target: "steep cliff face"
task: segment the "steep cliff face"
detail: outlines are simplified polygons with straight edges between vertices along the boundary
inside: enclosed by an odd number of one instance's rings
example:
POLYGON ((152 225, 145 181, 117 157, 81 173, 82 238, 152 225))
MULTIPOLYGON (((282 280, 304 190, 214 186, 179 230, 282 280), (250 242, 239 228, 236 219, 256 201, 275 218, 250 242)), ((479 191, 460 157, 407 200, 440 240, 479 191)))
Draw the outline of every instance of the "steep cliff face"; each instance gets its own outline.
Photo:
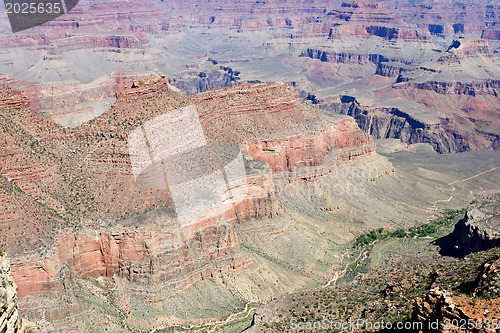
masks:
POLYGON ((420 28, 426 28, 431 34, 439 36, 448 36, 456 34, 471 34, 471 33, 487 35, 487 32, 494 30, 495 24, 500 9, 495 4, 486 2, 471 2, 458 6, 454 6, 450 3, 436 3, 429 4, 407 2, 398 4, 397 9, 403 19, 407 22, 416 24, 420 28))
MULTIPOLYGON (((380 54, 372 53, 362 54, 364 53, 334 53, 317 49, 308 49, 300 54, 301 57, 308 57, 312 59, 317 59, 323 62, 364 65, 368 63, 372 63, 378 66, 390 66, 387 62, 399 64, 403 66, 411 63, 411 60, 406 60, 398 58, 391 58, 380 54)), ((383 72, 382 68, 380 71, 383 72)))
POLYGON ((266 140, 254 140, 248 143, 246 150, 253 158, 267 162, 274 171, 294 171, 298 168, 303 167, 313 167, 322 165, 326 156, 333 151, 338 151, 338 160, 350 160, 360 156, 370 155, 375 153, 375 146, 371 137, 361 131, 353 119, 347 119, 328 125, 323 129, 312 135, 304 136, 295 136, 266 140))
POLYGON ((34 328, 21 318, 19 317, 18 308, 17 286, 13 279, 11 273, 10 264, 3 252, 0 255, 0 332, 11 333, 20 333, 37 332, 34 328))
MULTIPOLYGON (((336 53, 315 49, 308 49, 302 52, 299 56, 319 60, 322 62, 335 64, 356 65, 368 68, 376 66, 374 74, 386 77, 393 78, 400 80, 404 71, 408 70, 411 61, 393 57, 389 57, 374 53, 367 54, 359 53, 336 53)), ((355 72, 353 75, 357 75, 355 72)))
POLYGON ((450 255, 462 257, 474 252, 483 251, 496 247, 500 247, 500 216, 498 208, 498 204, 500 197, 499 195, 493 195, 486 198, 479 203, 471 206, 464 217, 457 223, 453 232, 442 240, 443 248, 443 253, 450 255))
POLYGON ((231 255, 237 243, 233 228, 229 225, 220 224, 210 226, 202 230, 198 230, 193 236, 183 239, 186 235, 179 231, 163 232, 159 230, 142 230, 134 232, 108 233, 101 233, 97 237, 84 234, 63 236, 58 247, 60 261, 72 267, 79 276, 106 276, 111 277, 115 274, 125 277, 130 281, 152 282, 171 279, 182 274, 187 274, 206 269, 210 270, 210 261, 225 256, 229 262, 233 262, 231 255))
POLYGON ((376 64, 378 64, 383 61, 389 61, 388 59, 380 55, 376 54, 364 54, 342 53, 332 53, 316 49, 308 49, 301 54, 302 57, 306 56, 312 59, 317 59, 323 62, 337 63, 352 64, 357 64, 362 65, 366 64, 370 62, 376 64))
MULTIPOLYGON (((500 88, 500 80, 484 80, 486 81, 475 83, 447 82, 443 82, 429 81, 421 83, 409 83, 407 82, 394 86, 398 89, 408 89, 410 88, 435 91, 440 94, 447 95, 469 95, 473 96, 480 95, 490 95, 497 96, 500 88)), ((403 80, 400 77, 399 80, 403 80)))
POLYGON ((467 151, 473 149, 483 149, 488 147, 478 146, 474 146, 474 141, 469 137, 463 136, 453 129, 453 124, 449 124, 449 120, 444 119, 438 124, 428 124, 422 121, 415 119, 410 115, 397 108, 364 108, 352 97, 345 96, 341 98, 341 103, 337 103, 323 104, 322 107, 336 113, 348 115, 352 116, 362 130, 377 139, 384 138, 392 138, 399 139, 403 142, 410 144, 419 143, 429 143, 438 153, 445 153, 467 151))

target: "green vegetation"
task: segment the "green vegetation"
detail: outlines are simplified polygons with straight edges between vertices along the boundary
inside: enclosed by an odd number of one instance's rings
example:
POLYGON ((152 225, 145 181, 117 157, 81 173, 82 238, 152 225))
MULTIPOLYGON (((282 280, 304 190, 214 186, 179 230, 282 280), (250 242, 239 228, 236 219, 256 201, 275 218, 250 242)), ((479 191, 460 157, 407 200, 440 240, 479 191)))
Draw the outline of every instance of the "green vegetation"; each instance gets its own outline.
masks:
POLYGON ((5 254, 3 247, 3 245, 0 245, 0 256, 4 256, 5 254))
POLYGON ((457 217, 464 214, 467 210, 467 207, 455 210, 446 210, 442 217, 416 227, 412 227, 408 230, 400 229, 394 231, 390 231, 380 228, 373 230, 370 233, 359 236, 356 240, 354 247, 356 247, 370 244, 378 240, 389 238, 403 238, 408 237, 412 238, 429 236, 435 234, 441 227, 448 227, 454 224, 457 217))

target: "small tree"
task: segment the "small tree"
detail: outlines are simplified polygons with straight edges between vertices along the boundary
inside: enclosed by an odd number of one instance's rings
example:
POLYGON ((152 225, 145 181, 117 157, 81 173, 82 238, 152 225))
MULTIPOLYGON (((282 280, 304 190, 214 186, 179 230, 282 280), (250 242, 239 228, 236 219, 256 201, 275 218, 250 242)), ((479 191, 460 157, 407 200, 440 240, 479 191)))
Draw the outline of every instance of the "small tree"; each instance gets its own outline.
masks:
POLYGON ((406 231, 402 229, 399 229, 393 232, 393 237, 403 238, 407 236, 407 235, 406 231))

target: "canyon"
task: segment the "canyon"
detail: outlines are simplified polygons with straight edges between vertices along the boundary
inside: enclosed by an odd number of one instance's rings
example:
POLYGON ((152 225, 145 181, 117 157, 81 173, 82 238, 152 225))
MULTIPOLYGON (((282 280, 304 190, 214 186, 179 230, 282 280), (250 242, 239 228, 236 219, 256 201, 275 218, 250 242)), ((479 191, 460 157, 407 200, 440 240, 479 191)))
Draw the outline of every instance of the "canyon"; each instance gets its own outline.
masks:
POLYGON ((377 320, 377 315, 394 320, 414 311, 414 320, 423 321, 457 315, 446 307, 453 303, 460 319, 472 300, 497 287, 478 278, 474 292, 449 296, 453 269, 495 276, 497 264, 485 264, 488 255, 498 252, 497 217, 500 135, 500 36, 498 32, 499 6, 493 1, 469 1, 465 4, 362 0, 266 1, 81 1, 73 10, 52 22, 13 35, 4 16, 0 21, 0 242, 7 255, 0 257, 1 278, 8 282, 3 323, 20 331, 29 319, 40 332, 122 332, 288 330, 283 318, 310 318, 313 306, 344 319, 347 312, 377 320), (464 264, 440 252, 427 238, 383 240, 368 248, 352 248, 358 236, 383 228, 391 232, 414 228, 468 205, 467 213, 438 234, 448 247, 471 260, 464 264), (144 135, 144 148, 154 162, 138 173, 133 167, 144 162, 131 147, 132 135, 144 135), (191 221, 182 221, 181 213, 185 206, 193 212, 191 221), (184 110, 197 110, 188 117, 174 118, 184 110), (398 304, 398 294, 416 301, 398 304), (217 155, 219 145, 235 148, 217 155), (326 297, 339 304, 326 309, 326 297), (358 304, 374 305, 372 313, 358 304), (184 139, 171 141, 172 132, 184 139), (172 182, 170 171, 180 177, 172 182), (244 183, 232 178, 243 175, 244 183))
MULTIPOLYGON (((453 207, 471 199, 469 184, 456 191, 454 200, 446 202, 447 192, 437 189, 436 180, 407 169, 397 161, 395 165, 376 153, 373 140, 358 127, 354 118, 325 111, 300 100, 297 92, 283 84, 249 84, 211 90, 188 96, 171 89, 165 77, 157 76, 135 81, 119 95, 110 110, 86 124, 72 129, 57 125, 23 105, 2 108, 2 141, 9 145, 2 158, 2 204, 6 213, 2 217, 3 242, 12 261, 11 270, 18 287, 22 315, 35 322, 41 330, 95 327, 121 329, 138 328, 151 330, 172 326, 216 325, 214 319, 242 306, 244 301, 263 302, 276 293, 289 292, 324 281, 333 267, 339 267, 344 259, 329 255, 340 252, 357 233, 386 223, 388 215, 397 228, 404 215, 409 226, 428 216, 431 201, 441 200, 453 207), (209 141, 234 142, 243 151, 249 195, 240 203, 217 216, 184 227, 177 222, 175 209, 168 191, 142 188, 135 184, 127 149, 127 134, 143 122, 153 120, 164 110, 195 104, 205 135, 209 141), (426 186, 420 189, 429 199, 415 199, 408 178, 416 177, 426 186), (206 299, 191 293, 199 288, 208 291, 213 307, 206 307, 206 299), (366 199, 376 204, 381 212, 374 215, 366 199), (9 207, 15 207, 24 201, 24 208, 12 215, 9 207), (170 301, 179 296, 184 300, 181 308, 170 301), (297 219, 298 225, 289 225, 289 219, 297 219), (300 236, 306 229, 309 236, 305 239, 300 236), (16 242, 20 234, 27 242, 16 242), (198 310, 209 315, 200 317, 198 310)), ((482 158, 496 164, 496 155, 482 158)), ((444 180, 452 174, 448 170, 439 177, 444 180)), ((5 99, 9 101, 14 91, 7 90, 5 99)))

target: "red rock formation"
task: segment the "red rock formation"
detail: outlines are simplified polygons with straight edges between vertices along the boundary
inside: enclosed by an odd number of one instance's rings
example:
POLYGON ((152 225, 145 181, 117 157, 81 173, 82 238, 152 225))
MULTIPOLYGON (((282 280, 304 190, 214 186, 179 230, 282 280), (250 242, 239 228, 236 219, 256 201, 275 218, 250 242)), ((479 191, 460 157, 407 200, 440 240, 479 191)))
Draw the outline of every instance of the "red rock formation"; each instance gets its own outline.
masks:
POLYGON ((17 287, 12 277, 9 261, 5 257, 5 252, 0 255, 0 281, 2 282, 0 285, 0 331, 8 333, 22 333, 33 332, 35 331, 34 327, 26 321, 20 318, 18 308, 18 298, 17 287))
POLYGON ((321 21, 330 25, 331 29, 329 37, 333 39, 340 39, 347 35, 353 35, 365 38, 372 36, 376 36, 387 39, 420 40, 426 40, 430 38, 427 33, 413 26, 413 27, 404 22, 396 15, 388 9, 384 3, 366 0, 360 1, 343 1, 341 7, 328 13, 321 21))
POLYGON ((130 232, 71 235, 62 236, 59 242, 58 251, 61 263, 66 264, 73 268, 79 276, 112 276, 116 274, 123 276, 132 281, 149 281, 168 280, 183 273, 187 274, 206 265, 208 260, 213 260, 219 256, 226 256, 234 252, 233 248, 237 243, 232 227, 228 225, 213 225, 199 231, 186 239, 182 231, 174 229, 166 232, 159 229, 152 229, 130 232))
POLYGON ((134 81, 130 88, 123 90, 125 91, 117 92, 116 95, 117 99, 133 98, 137 98, 141 96, 153 93, 168 88, 168 80, 162 75, 158 77, 150 77, 134 81))
POLYGON ((335 150, 339 152, 338 159, 349 160, 359 156, 369 155, 375 153, 375 148, 372 138, 360 130, 354 119, 350 118, 336 123, 327 125, 324 129, 312 135, 298 135, 289 137, 266 140, 253 140, 248 143, 246 150, 253 158, 267 162, 274 171, 293 171, 298 167, 320 166, 328 154, 335 150), (351 150, 343 148, 356 148, 351 150))
POLYGON ((422 298, 417 298, 414 303, 412 317, 412 321, 419 321, 425 323, 422 327, 427 328, 419 332, 424 332, 431 328, 445 332, 463 332, 463 326, 461 326, 464 322, 470 325, 467 331, 490 332, 495 332, 494 325, 487 326, 483 324, 485 319, 498 317, 500 299, 492 300, 489 301, 473 299, 466 296, 452 296, 451 293, 437 289, 432 289, 422 298), (437 327, 430 327, 431 323, 437 327))
POLYGON ((18 291, 19 297, 35 293, 52 290, 61 290, 63 286, 60 281, 58 272, 60 268, 56 263, 48 259, 43 259, 36 262, 19 263, 15 262, 11 264, 12 275, 18 286, 18 291))
MULTIPOLYGON (((70 267, 78 276, 111 276, 116 274, 132 281, 169 281, 181 275, 186 284, 215 274, 211 261, 218 261, 223 270, 242 269, 251 263, 247 259, 235 256, 234 247, 238 245, 231 223, 243 223, 249 219, 271 218, 280 214, 281 209, 272 179, 272 171, 291 170, 303 166, 320 166, 327 154, 337 151, 339 159, 349 159, 374 152, 374 146, 370 138, 362 133, 352 119, 326 116, 313 107, 301 103, 296 92, 281 84, 261 84, 236 86, 226 89, 210 90, 190 97, 168 90, 165 77, 155 79, 138 80, 121 94, 112 108, 86 125, 73 129, 63 129, 26 108, 9 113, 8 123, 1 123, 3 128, 8 129, 3 136, 7 147, 0 150, 3 162, 1 171, 7 186, 19 186, 21 193, 0 191, 0 203, 22 207, 19 222, 10 215, 0 215, 1 226, 12 226, 12 232, 20 232, 26 222, 34 219, 30 212, 38 217, 32 228, 40 227, 40 234, 59 220, 64 220, 79 224, 82 220, 108 221, 125 220, 154 206, 163 206, 168 212, 173 210, 172 199, 168 191, 141 188, 134 182, 127 146, 128 133, 146 121, 173 109, 192 103, 197 105, 200 119, 208 139, 234 142, 247 149, 252 157, 263 161, 247 161, 248 195, 242 202, 229 208, 220 216, 200 221, 181 230, 174 218, 168 226, 143 226, 132 231, 123 226, 109 229, 102 227, 90 231, 74 232, 61 225, 50 230, 46 235, 52 235, 56 253, 39 260, 20 259, 13 266, 14 275, 19 282, 20 294, 24 295, 63 288, 58 273, 62 267, 70 267), (277 157, 262 145, 268 145, 281 152, 277 157), (23 197, 30 206, 24 206, 19 202, 23 197), (12 129, 17 129, 17 133, 30 133, 26 136, 16 135, 12 129), (263 163, 258 169, 250 166, 256 163, 263 163), (41 204, 52 209, 43 210, 41 204), (29 154, 31 148, 37 154, 29 154)), ((298 179, 305 181, 320 176, 319 172, 315 174, 298 174, 298 179)), ((16 243, 6 243, 9 249, 20 249, 16 243)))
POLYGON ((17 109, 15 108, 20 108, 26 106, 27 102, 26 99, 20 92, 9 89, 4 86, 0 86, 0 108, 10 109, 12 108, 17 109))

